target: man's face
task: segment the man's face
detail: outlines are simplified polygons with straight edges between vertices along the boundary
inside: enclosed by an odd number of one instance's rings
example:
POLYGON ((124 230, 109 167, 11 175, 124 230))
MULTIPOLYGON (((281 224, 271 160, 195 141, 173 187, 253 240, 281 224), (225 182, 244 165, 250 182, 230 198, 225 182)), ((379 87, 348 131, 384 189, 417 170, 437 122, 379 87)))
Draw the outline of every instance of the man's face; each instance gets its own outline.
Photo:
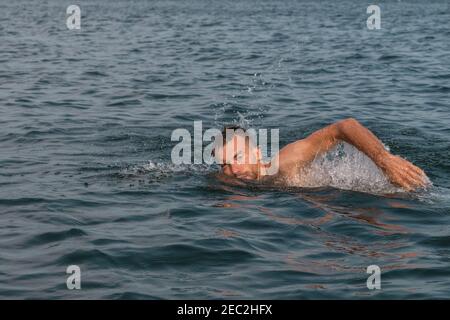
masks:
POLYGON ((258 178, 258 164, 260 157, 259 149, 248 141, 250 140, 241 135, 235 135, 222 147, 217 150, 216 158, 222 168, 224 175, 233 176, 240 179, 246 179, 253 180, 258 178))

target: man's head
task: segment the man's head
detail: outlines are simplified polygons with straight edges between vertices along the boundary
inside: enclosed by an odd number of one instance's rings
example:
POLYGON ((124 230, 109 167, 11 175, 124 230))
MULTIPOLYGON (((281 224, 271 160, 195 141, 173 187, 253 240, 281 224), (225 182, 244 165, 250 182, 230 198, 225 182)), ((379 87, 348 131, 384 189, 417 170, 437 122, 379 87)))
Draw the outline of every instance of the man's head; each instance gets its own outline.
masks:
POLYGON ((242 179, 257 179, 260 173, 261 153, 256 143, 256 132, 253 130, 247 130, 235 125, 230 126, 225 126, 222 132, 222 147, 220 144, 216 144, 215 154, 216 160, 222 167, 224 174, 242 179))

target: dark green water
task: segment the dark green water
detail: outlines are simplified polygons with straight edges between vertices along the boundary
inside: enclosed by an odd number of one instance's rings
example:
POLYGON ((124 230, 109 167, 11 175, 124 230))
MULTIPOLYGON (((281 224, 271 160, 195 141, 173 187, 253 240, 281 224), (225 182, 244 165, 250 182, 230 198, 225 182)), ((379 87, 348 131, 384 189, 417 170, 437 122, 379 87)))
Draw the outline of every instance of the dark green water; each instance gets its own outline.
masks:
POLYGON ((359 1, 103 1, 77 1, 82 10, 81 31, 68 30, 65 23, 68 1, 1 1, 0 47, 0 298, 226 298, 310 299, 375 298, 398 299, 450 297, 450 181, 450 67, 450 9, 448 1, 380 1, 382 30, 371 31, 366 28, 368 3, 359 1), (393 193, 386 195, 370 193, 375 183, 365 161, 346 160, 331 170, 330 177, 334 187, 270 189, 233 187, 219 182, 213 174, 217 168, 204 165, 176 166, 171 163, 171 131, 179 127, 192 130, 193 120, 202 120, 205 128, 220 127, 226 123, 245 123, 257 128, 280 128, 280 146, 301 138, 327 124, 346 117, 353 117, 372 130, 393 151, 424 169, 433 183, 431 190, 412 195, 393 193), (375 264, 381 268, 381 290, 366 289, 366 267, 375 264), (66 287, 68 265, 80 265, 82 289, 70 291, 66 287))

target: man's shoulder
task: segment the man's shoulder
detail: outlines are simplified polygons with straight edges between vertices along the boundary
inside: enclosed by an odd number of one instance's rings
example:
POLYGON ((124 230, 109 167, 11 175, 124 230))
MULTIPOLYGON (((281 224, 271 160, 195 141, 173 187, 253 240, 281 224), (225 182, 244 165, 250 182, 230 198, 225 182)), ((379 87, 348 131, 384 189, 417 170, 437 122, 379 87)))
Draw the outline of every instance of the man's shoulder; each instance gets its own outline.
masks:
POLYGON ((296 172, 308 163, 306 155, 308 154, 310 146, 310 142, 304 139, 302 139, 291 143, 282 148, 279 153, 278 157, 279 165, 279 169, 280 175, 287 176, 291 175, 293 171, 296 172))
POLYGON ((289 163, 292 161, 301 161, 303 157, 308 151, 311 143, 306 139, 301 139, 296 141, 295 141, 285 146, 281 149, 279 153, 280 161, 280 165, 284 162, 289 163))

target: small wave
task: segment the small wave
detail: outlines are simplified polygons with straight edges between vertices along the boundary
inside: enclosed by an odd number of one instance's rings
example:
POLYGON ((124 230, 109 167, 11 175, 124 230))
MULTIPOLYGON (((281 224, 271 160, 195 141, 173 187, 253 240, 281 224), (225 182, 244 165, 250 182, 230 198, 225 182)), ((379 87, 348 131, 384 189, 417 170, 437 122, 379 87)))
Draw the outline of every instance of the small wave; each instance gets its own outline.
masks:
POLYGON ((116 263, 114 256, 111 255, 102 250, 96 249, 78 249, 69 253, 65 254, 54 261, 54 264, 59 265, 66 266, 75 263, 79 264, 84 263, 91 263, 101 265, 107 267, 113 267, 116 263))
POLYGON ((40 245, 57 242, 60 242, 67 239, 81 237, 87 235, 87 233, 80 229, 76 228, 72 228, 67 230, 51 232, 47 232, 34 236, 25 242, 26 247, 36 245, 40 245))
POLYGON ((390 54, 385 54, 381 55, 378 59, 378 60, 383 61, 387 61, 400 59, 401 57, 400 55, 390 54))
POLYGON ((108 301, 109 299, 114 300, 136 300, 141 299, 141 300, 145 299, 150 300, 161 300, 162 298, 158 296, 154 295, 144 294, 146 293, 132 292, 128 291, 126 292, 122 292, 114 293, 105 297, 108 301))

